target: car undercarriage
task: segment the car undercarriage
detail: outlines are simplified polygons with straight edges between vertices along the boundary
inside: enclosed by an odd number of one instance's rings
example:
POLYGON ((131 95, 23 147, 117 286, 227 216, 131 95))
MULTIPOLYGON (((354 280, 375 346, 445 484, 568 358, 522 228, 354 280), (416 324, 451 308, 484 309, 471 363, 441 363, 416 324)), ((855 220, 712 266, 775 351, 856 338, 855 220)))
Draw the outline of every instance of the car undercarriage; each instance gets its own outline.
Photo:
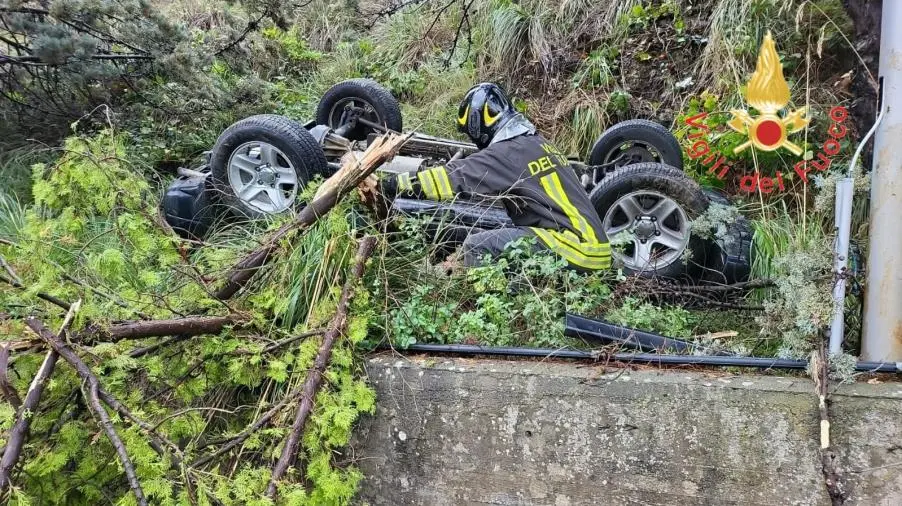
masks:
MULTIPOLYGON (((253 116, 237 122, 223 132, 199 169, 180 171, 181 175, 169 188, 163 200, 164 216, 177 233, 187 237, 202 238, 217 215, 224 212, 249 219, 286 212, 302 204, 297 196, 315 176, 329 177, 341 167, 343 157, 361 154, 376 136, 404 130, 399 104, 389 91, 370 79, 352 79, 338 83, 322 96, 315 119, 303 125, 286 117, 271 115, 253 116)), ((599 137, 585 161, 569 158, 603 223, 604 232, 614 247, 614 265, 629 274, 683 278, 716 283, 744 282, 749 276, 752 252, 751 226, 741 217, 729 226, 726 236, 708 240, 692 233, 691 222, 713 204, 730 206, 729 200, 715 190, 704 189, 682 172, 682 154, 677 140, 664 126, 638 118, 613 125, 599 137)), ((396 198, 391 204, 390 215, 429 217, 436 226, 426 228, 432 237, 459 235, 448 231, 455 226, 465 235, 468 229, 491 229, 514 226, 498 202, 460 199, 450 202, 396 198)), ((378 169, 382 172, 407 172, 467 157, 478 149, 474 144, 414 132, 395 158, 378 169)))

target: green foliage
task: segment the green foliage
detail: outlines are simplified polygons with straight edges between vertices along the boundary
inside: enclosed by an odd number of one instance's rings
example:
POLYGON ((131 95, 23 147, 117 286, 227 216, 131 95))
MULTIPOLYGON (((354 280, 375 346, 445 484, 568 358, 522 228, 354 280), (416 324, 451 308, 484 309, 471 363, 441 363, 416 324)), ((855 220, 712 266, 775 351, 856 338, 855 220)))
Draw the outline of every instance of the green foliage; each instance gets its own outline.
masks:
POLYGON ((764 299, 765 311, 758 319, 763 331, 781 336, 782 342, 778 355, 796 358, 805 357, 820 334, 820 330, 830 323, 834 310, 831 294, 833 277, 830 271, 832 265, 831 240, 825 231, 826 218, 818 213, 803 212, 795 216, 784 203, 763 208, 761 217, 753 221, 756 256, 752 266, 753 276, 775 280, 777 287, 759 295, 764 299))
POLYGON ((25 217, 26 211, 25 207, 19 199, 13 194, 8 194, 4 191, 0 191, 0 238, 5 238, 9 240, 14 240, 25 227, 25 217))
POLYGON ((726 246, 736 239, 730 232, 732 226, 739 220, 741 215, 738 209, 734 206, 712 202, 704 213, 692 221, 691 226, 692 233, 701 237, 711 240, 720 239, 726 246))
POLYGON ((305 39, 300 36, 297 30, 285 31, 275 26, 262 29, 260 34, 266 39, 272 41, 276 44, 280 62, 284 62, 280 74, 299 74, 311 71, 322 58, 322 53, 310 49, 305 39))
MULTIPOLYGON (((257 244, 252 231, 214 233, 205 247, 193 252, 160 227, 156 207, 160 197, 152 175, 127 162, 126 136, 103 130, 96 135, 68 138, 61 158, 52 165, 35 165, 32 207, 9 206, 2 222, 12 244, 0 243, 0 252, 17 272, 28 290, 0 290, 0 303, 16 317, 39 312, 50 326, 59 326, 61 315, 33 295, 39 291, 83 303, 72 332, 75 337, 87 325, 102 326, 113 320, 138 318, 140 314, 166 319, 193 312, 218 313, 223 307, 211 299, 205 278, 220 271, 257 244)), ((348 266, 352 237, 342 213, 334 213, 295 252, 318 261, 295 265, 298 255, 276 264, 272 273, 260 280, 258 295, 231 302, 250 319, 241 329, 227 328, 219 334, 170 344, 158 352, 134 358, 128 352, 157 342, 101 342, 77 345, 108 391, 157 428, 161 434, 180 445, 191 460, 215 449, 200 446, 203 441, 226 440, 249 425, 261 412, 277 402, 305 378, 321 342, 316 337, 263 354, 263 348, 296 332, 323 327, 334 311, 338 291, 348 266), (266 296, 294 292, 293 298, 266 296)), ((17 474, 13 503, 94 504, 114 499, 128 505, 132 499, 114 452, 81 402, 81 381, 62 364, 49 382, 39 411, 33 415, 32 436, 17 474)), ((292 475, 280 484, 280 504, 347 504, 362 477, 355 468, 337 464, 335 454, 347 443, 357 416, 374 411, 374 394, 362 378, 354 348, 364 339, 373 314, 366 291, 361 289, 353 303, 348 335, 337 342, 303 440, 301 461, 308 463, 305 476, 292 475)), ((172 469, 169 457, 161 457, 148 444, 147 434, 128 422, 113 419, 152 504, 177 505, 189 503, 186 480, 191 480, 197 504, 273 504, 263 497, 273 458, 278 456, 292 412, 287 409, 280 422, 257 432, 241 446, 241 465, 233 469, 217 460, 203 469, 172 469)), ((12 367, 13 387, 24 393, 44 354, 22 353, 12 367)), ((20 320, 0 322, 0 340, 19 340, 26 334, 20 320)), ((9 427, 14 415, 5 404, 0 411, 0 427, 9 427)), ((276 221, 252 226, 264 229, 279 225, 276 221)))
POLYGON ((2 192, 8 197, 16 199, 19 203, 28 204, 31 200, 31 167, 37 163, 49 163, 54 157, 52 151, 45 149, 38 149, 34 146, 26 145, 17 147, 0 148, 0 179, 3 183, 2 192))
MULTIPOLYGON (((563 316, 566 311, 584 313, 594 310, 610 295, 609 275, 605 273, 585 275, 566 269, 563 260, 549 254, 534 251, 532 238, 520 240, 510 245, 502 258, 470 270, 463 277, 441 278, 427 272, 406 284, 389 273, 382 274, 393 282, 394 302, 388 311, 384 331, 396 346, 405 347, 418 342, 459 343, 476 343, 492 345, 566 346, 571 342, 563 336, 563 316)), ((422 247, 412 246, 409 251, 423 251, 422 247)))
POLYGON ((685 23, 679 16, 680 12, 679 5, 671 0, 659 3, 640 3, 632 6, 627 13, 621 18, 620 22, 631 30, 647 28, 649 24, 653 24, 661 18, 666 17, 672 17, 678 34, 685 28, 685 23))
POLYGON ((684 308, 672 306, 659 307, 632 297, 628 297, 623 300, 623 305, 607 312, 604 317, 611 322, 630 327, 658 333, 666 336, 686 338, 691 337, 694 327, 697 323, 697 317, 684 308))

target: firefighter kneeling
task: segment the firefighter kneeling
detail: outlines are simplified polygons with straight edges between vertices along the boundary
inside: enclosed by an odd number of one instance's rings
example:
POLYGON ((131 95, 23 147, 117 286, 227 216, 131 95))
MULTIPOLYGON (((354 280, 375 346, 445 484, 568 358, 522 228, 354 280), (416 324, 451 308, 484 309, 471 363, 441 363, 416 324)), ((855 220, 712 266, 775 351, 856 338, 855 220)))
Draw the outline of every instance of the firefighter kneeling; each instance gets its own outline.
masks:
POLYGON ((464 239, 462 249, 464 264, 470 267, 479 265, 485 256, 498 257, 508 244, 523 237, 534 236, 538 238, 537 247, 549 249, 567 261, 570 266, 581 271, 594 271, 610 267, 610 247, 602 229, 600 219, 567 159, 558 149, 537 133, 534 125, 512 107, 511 102, 499 86, 489 83, 482 83, 470 89, 460 104, 457 121, 459 130, 467 134, 480 150, 464 159, 449 162, 444 165, 392 176, 382 182, 382 190, 388 198, 397 195, 436 200, 451 200, 458 196, 465 198, 498 197, 516 227, 482 231, 475 230, 464 239))

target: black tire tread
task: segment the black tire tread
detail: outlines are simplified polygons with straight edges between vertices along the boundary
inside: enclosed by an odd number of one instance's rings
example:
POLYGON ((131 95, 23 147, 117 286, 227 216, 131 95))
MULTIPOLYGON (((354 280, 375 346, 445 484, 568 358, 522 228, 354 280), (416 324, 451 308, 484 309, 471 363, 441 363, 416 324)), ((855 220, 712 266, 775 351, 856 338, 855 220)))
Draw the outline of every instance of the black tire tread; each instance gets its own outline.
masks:
MULTIPOLYGON (((751 224, 746 217, 740 216, 738 220, 728 227, 728 234, 733 237, 733 242, 727 244, 721 239, 710 241, 710 249, 703 279, 713 282, 727 284, 747 281, 749 279, 754 250, 753 241, 754 232, 751 224)), ((710 202, 728 206, 734 205, 726 195, 716 190, 705 188, 704 191, 710 202)))
POLYGON ((390 91, 374 80, 367 78, 353 78, 335 84, 324 93, 317 107, 316 120, 317 124, 329 125, 329 114, 333 103, 343 98, 354 96, 367 100, 376 108, 388 128, 400 132, 403 128, 402 115, 399 102, 390 91))
POLYGON ((670 130, 658 123, 644 119, 634 119, 618 123, 605 130, 594 143, 589 158, 589 165, 599 165, 603 163, 603 156, 615 146, 606 146, 612 139, 631 139, 636 131, 650 132, 659 137, 660 145, 655 144, 659 149, 666 148, 667 152, 662 152, 662 163, 669 165, 680 170, 684 169, 681 149, 679 143, 670 130))
POLYGON ((631 180, 636 182, 635 189, 670 189, 666 187, 673 184, 675 188, 683 188, 686 195, 692 203, 691 209, 695 214, 689 212, 689 218, 695 218, 706 210, 708 203, 707 197, 697 182, 687 176, 679 169, 659 163, 648 162, 622 167, 611 173, 596 186, 592 193, 593 201, 622 183, 623 180, 631 180))

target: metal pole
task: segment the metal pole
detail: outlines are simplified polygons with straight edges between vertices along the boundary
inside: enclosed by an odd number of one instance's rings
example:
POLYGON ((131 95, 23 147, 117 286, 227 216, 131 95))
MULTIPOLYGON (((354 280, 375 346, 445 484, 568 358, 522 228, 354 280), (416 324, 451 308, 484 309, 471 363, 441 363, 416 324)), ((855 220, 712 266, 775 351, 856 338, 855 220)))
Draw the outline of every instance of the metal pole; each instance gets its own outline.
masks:
POLYGON ((871 190, 868 263, 862 343, 862 359, 872 361, 902 361, 902 229, 902 132, 902 29, 902 1, 884 1, 882 7, 882 20, 879 70, 881 86, 880 100, 885 118, 876 131, 871 190))
POLYGON ((854 181, 850 176, 837 181, 836 186, 835 219, 837 234, 834 253, 834 272, 837 277, 833 292, 834 304, 834 316, 831 327, 829 343, 829 353, 834 356, 840 353, 844 335, 844 314, 846 281, 844 275, 847 268, 851 223, 853 188, 854 181))

